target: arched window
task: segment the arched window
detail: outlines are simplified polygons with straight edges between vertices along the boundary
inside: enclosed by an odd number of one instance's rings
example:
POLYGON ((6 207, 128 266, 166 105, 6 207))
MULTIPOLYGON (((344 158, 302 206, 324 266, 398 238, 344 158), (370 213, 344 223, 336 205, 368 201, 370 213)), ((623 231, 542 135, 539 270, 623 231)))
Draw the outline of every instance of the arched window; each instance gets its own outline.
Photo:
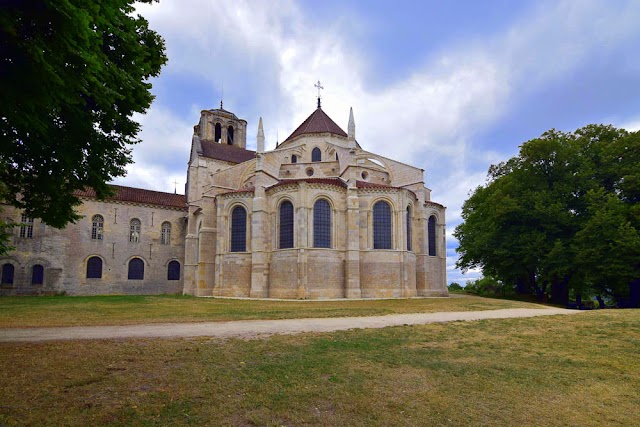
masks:
POLYGON ((179 280, 180 278, 180 264, 177 260, 173 260, 168 263, 167 275, 167 279, 170 280, 179 280))
POLYGON ((215 127, 214 138, 215 142, 219 142, 221 139, 222 132, 221 131, 221 127, 220 123, 216 123, 215 127))
POLYGON ((280 205, 279 220, 279 249, 289 248, 293 248, 294 244, 294 211, 292 203, 287 200, 280 205))
POLYGON ((391 209, 389 204, 384 201, 378 201, 373 208, 373 229, 374 249, 392 249, 392 230, 391 209))
POLYGON ((144 280, 144 263, 142 259, 138 258, 134 258, 129 261, 128 270, 128 280, 144 280))
POLYGON ((140 241, 141 223, 139 219, 138 219, 133 218, 130 222, 130 232, 129 241, 132 242, 137 243, 140 241))
POLYGON ((102 276, 102 259, 96 256, 95 256, 88 259, 87 263, 86 278, 90 279, 100 279, 102 276))
POLYGON ((317 147, 315 147, 312 151, 312 159, 311 157, 312 162, 320 162, 321 160, 321 152, 319 148, 317 147))
POLYGON ((436 217, 433 215, 428 218, 428 256, 437 256, 436 235, 436 217))
POLYGON ((411 208, 412 207, 408 206, 406 212, 406 232, 407 240, 406 244, 407 248, 407 251, 412 251, 412 221, 411 208))
POLYGON ((36 264, 32 268, 32 277, 31 284, 34 285, 42 285, 44 281, 44 267, 41 265, 36 264))
POLYGON ((5 284, 12 285, 14 282, 14 267, 13 265, 9 263, 5 263, 2 267, 1 282, 1 284, 5 284))
POLYGON ((19 236, 23 238, 33 238, 33 226, 34 222, 33 218, 29 218, 25 213, 21 213, 21 223, 19 236))
POLYGON ((169 245, 171 242, 171 223, 167 222, 163 222, 161 226, 161 244, 165 245, 169 245))
POLYGON ((247 214, 245 209, 241 206, 237 206, 232 210, 231 221, 231 252, 246 252, 246 226, 247 214))
POLYGON ((104 218, 100 215, 94 215, 92 218, 92 224, 91 239, 96 240, 103 240, 103 238, 104 218))
POLYGON ((297 163, 298 159, 298 156, 294 154, 294 155, 291 156, 291 163, 297 163))
POLYGON ((313 239, 314 247, 323 248, 331 248, 331 208, 329 202, 324 199, 320 199, 315 202, 314 207, 313 239))
POLYGON ((229 145, 233 145, 234 141, 234 130, 232 126, 229 126, 227 130, 227 144, 229 145))

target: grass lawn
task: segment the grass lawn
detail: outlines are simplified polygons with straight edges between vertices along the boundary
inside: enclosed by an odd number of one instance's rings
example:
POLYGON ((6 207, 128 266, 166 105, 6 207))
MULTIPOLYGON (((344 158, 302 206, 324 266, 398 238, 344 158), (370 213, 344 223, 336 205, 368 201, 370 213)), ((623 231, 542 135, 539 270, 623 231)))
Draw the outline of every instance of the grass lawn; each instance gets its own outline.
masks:
POLYGON ((2 402, 0 406, 0 425, 313 425, 480 425, 493 426, 638 425, 640 401, 640 310, 604 310, 565 316, 480 321, 275 337, 247 341, 201 339, 61 342, 30 344, 0 344, 2 402))
POLYGON ((390 300, 326 301, 279 301, 218 299, 168 295, 164 296, 107 296, 75 297, 63 296, 41 297, 0 297, 0 327, 78 326, 83 325, 121 325, 147 323, 221 321, 257 319, 277 319, 319 317, 363 316, 405 313, 450 311, 469 311, 523 307, 535 308, 540 306, 523 302, 474 297, 390 300))

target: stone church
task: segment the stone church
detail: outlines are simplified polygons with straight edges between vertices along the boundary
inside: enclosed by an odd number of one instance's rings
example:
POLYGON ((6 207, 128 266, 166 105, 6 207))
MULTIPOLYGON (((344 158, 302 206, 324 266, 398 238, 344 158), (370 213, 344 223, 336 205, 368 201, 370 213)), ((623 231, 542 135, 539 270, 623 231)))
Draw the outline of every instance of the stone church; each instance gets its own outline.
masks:
POLYGON ((65 293, 75 295, 181 293, 200 296, 309 299, 338 298, 391 298, 446 295, 445 207, 432 201, 421 169, 364 150, 356 138, 355 121, 351 110, 346 133, 322 110, 319 98, 317 108, 295 131, 272 151, 266 151, 263 126, 260 118, 255 151, 246 149, 246 121, 222 108, 202 111, 192 137, 185 195, 113 185, 114 195, 106 200, 97 200, 91 188, 77 193, 83 203, 78 209, 83 219, 60 230, 45 225, 8 206, 1 206, 6 221, 16 223, 11 243, 15 249, 0 259, 2 270, 0 294, 30 294, 65 293))

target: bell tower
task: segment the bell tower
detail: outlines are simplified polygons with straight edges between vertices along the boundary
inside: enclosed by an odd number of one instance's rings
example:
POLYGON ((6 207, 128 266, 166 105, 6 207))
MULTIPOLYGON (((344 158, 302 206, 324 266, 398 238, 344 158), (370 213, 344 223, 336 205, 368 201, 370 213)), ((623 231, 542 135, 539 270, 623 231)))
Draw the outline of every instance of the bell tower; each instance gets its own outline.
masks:
POLYGON ((220 109, 202 110, 199 123, 195 128, 195 132, 201 140, 205 140, 246 149, 246 133, 247 121, 239 118, 233 113, 223 109, 222 104, 220 109))

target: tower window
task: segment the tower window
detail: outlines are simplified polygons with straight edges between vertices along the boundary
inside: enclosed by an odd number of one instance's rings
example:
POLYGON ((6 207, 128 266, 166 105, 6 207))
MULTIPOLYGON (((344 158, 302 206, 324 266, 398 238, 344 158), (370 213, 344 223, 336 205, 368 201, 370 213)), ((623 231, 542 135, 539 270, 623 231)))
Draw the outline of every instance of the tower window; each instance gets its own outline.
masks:
POLYGON ((222 131, 220 123, 216 123, 215 125, 214 136, 214 141, 216 142, 220 142, 222 134, 222 131))
POLYGON ((167 279, 170 280, 179 280, 180 278, 180 264, 177 260, 173 260, 169 262, 167 272, 167 279))
POLYGON ((100 215, 94 215, 92 218, 92 224, 91 239, 94 240, 103 240, 103 236, 104 218, 100 215))
POLYGON ((311 157, 312 162, 320 162, 321 160, 321 150, 317 147, 315 147, 312 151, 312 159, 311 157))
POLYGON ((231 252, 246 252, 246 221, 247 217, 246 210, 241 206, 237 206, 232 210, 231 221, 231 252))
POLYGON ((314 236, 313 235, 314 247, 323 248, 331 248, 331 210, 329 202, 324 199, 320 199, 315 202, 314 207, 313 219, 314 219, 313 228, 314 236))
POLYGON ((392 230, 391 209, 389 204, 384 201, 378 201, 373 208, 373 227, 374 249, 392 249, 392 230))
POLYGON ((86 274, 86 278, 90 279, 100 279, 102 275, 102 259, 96 256, 95 256, 88 259, 87 264, 86 274))
POLYGON ((170 245, 171 241, 171 223, 167 222, 163 222, 161 226, 161 244, 166 245, 170 245))
POLYGON ((37 264, 32 267, 32 277, 31 284, 34 285, 42 285, 44 281, 44 267, 41 265, 37 264))
POLYGON ((22 213, 21 218, 21 223, 19 236, 23 238, 33 238, 33 226, 34 222, 33 218, 29 218, 25 213, 22 213))
POLYGON ((227 144, 229 145, 233 145, 234 141, 234 130, 232 126, 229 126, 227 130, 227 144))
POLYGON ((428 218, 428 252, 429 256, 437 256, 436 235, 436 217, 433 215, 428 218))
POLYGON ((132 242, 137 243, 140 241, 141 223, 139 219, 138 219, 133 218, 130 222, 130 230, 129 241, 132 242))
POLYGON ((13 285, 14 281, 14 271, 15 269, 13 265, 9 263, 5 263, 2 267, 1 282, 1 284, 12 285, 13 285))
POLYGON ((129 261, 128 270, 128 280, 144 280, 144 262, 139 258, 134 258, 129 261))
POLYGON ((298 156, 294 154, 294 155, 291 156, 291 163, 297 163, 298 161, 298 156))
POLYGON ((280 205, 279 220, 279 249, 293 248, 294 244, 294 211, 292 203, 287 200, 280 205))

